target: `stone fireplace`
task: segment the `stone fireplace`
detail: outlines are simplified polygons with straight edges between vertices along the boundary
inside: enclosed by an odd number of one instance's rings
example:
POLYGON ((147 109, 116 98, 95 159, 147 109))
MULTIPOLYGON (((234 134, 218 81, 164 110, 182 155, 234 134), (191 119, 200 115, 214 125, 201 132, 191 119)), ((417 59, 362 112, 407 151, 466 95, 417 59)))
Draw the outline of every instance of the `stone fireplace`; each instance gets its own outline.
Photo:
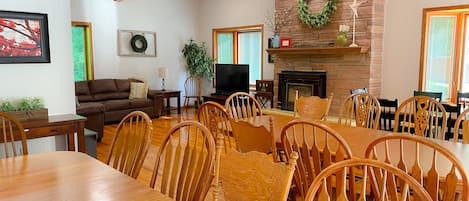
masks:
POLYGON ((278 105, 281 109, 286 110, 292 111, 294 107, 294 101, 297 95, 300 96, 319 96, 323 98, 326 96, 326 71, 283 71, 279 73, 278 98, 278 105))
MULTIPOLYGON (((293 98, 295 94, 291 92, 285 94, 281 94, 285 88, 280 88, 282 72, 293 71, 324 71, 327 76, 325 91, 322 97, 333 95, 332 103, 329 114, 338 115, 341 103, 350 93, 350 89, 361 88, 368 88, 370 93, 379 97, 381 92, 381 79, 384 15, 384 0, 371 0, 364 3, 358 8, 358 17, 356 23, 356 43, 360 46, 356 48, 348 48, 352 38, 351 30, 348 34, 349 42, 345 47, 336 46, 335 42, 338 32, 339 25, 344 24, 352 27, 352 14, 349 6, 354 0, 342 0, 337 5, 337 10, 329 24, 319 29, 310 29, 298 19, 296 9, 286 18, 290 23, 280 28, 279 33, 281 37, 291 37, 292 48, 281 48, 268 50, 274 57, 274 103, 280 103, 276 106, 283 109, 290 109, 289 102, 284 107, 285 101, 281 101, 281 95, 286 95, 287 102, 293 98)), ((298 0, 275 0, 276 9, 280 10, 297 6, 298 0)), ((310 94, 315 94, 315 90, 309 86, 298 84, 285 86, 298 89, 299 93, 310 94)), ((309 8, 311 12, 316 13, 320 11, 326 0, 309 1, 309 8)))

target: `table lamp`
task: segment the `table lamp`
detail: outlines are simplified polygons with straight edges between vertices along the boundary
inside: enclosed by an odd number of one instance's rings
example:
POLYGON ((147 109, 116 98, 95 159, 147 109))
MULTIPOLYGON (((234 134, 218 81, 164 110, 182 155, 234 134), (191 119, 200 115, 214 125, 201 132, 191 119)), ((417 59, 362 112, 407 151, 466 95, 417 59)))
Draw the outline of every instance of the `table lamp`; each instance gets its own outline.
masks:
POLYGON ((163 92, 164 90, 165 92, 165 79, 167 78, 168 74, 168 68, 164 67, 160 67, 158 70, 158 74, 159 76, 162 80, 161 87, 163 92))

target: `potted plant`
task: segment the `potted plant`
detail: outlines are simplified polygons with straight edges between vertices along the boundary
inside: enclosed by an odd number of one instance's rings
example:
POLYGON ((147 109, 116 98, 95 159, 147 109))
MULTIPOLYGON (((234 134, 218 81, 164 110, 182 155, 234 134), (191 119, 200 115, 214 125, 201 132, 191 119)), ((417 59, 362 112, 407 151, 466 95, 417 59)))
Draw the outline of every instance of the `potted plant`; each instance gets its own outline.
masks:
POLYGON ((187 69, 190 75, 194 77, 212 79, 213 75, 213 65, 215 61, 213 58, 208 55, 206 50, 205 43, 198 44, 194 40, 190 39, 188 43, 184 45, 182 52, 185 58, 187 65, 187 69))
POLYGON ((19 100, 0 100, 0 112, 6 112, 10 114, 19 120, 42 119, 48 119, 48 109, 44 107, 44 104, 42 99, 35 97, 31 97, 29 98, 23 98, 19 100))

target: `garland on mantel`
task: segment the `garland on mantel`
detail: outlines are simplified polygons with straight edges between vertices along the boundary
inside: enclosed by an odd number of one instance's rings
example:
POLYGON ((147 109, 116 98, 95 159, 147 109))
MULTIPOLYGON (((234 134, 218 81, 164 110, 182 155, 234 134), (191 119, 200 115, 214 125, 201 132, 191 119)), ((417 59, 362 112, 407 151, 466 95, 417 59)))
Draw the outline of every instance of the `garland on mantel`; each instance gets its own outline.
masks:
POLYGON ((301 21, 309 27, 312 28, 320 28, 326 25, 330 22, 332 14, 336 11, 337 7, 337 1, 339 0, 328 0, 322 9, 321 12, 317 13, 311 13, 308 8, 308 4, 306 1, 308 0, 298 0, 298 16, 300 20, 301 21))

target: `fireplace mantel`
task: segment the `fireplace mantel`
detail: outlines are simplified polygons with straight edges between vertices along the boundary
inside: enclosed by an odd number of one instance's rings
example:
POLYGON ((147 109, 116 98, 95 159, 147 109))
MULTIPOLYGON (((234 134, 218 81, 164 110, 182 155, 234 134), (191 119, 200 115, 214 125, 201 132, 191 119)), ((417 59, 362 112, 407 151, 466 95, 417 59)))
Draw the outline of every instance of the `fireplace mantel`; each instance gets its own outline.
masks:
POLYGON ((312 47, 310 48, 270 48, 266 50, 269 54, 274 54, 278 56, 297 55, 322 55, 343 54, 363 54, 368 52, 369 48, 367 47, 312 47))

